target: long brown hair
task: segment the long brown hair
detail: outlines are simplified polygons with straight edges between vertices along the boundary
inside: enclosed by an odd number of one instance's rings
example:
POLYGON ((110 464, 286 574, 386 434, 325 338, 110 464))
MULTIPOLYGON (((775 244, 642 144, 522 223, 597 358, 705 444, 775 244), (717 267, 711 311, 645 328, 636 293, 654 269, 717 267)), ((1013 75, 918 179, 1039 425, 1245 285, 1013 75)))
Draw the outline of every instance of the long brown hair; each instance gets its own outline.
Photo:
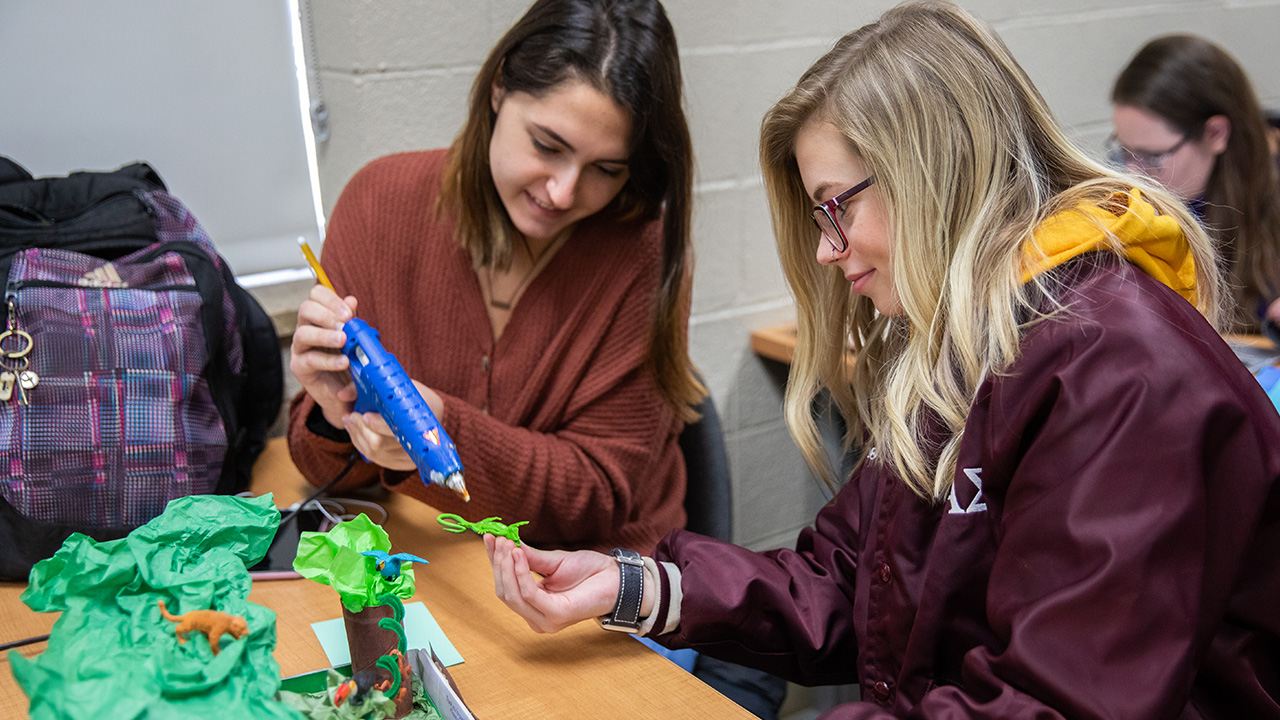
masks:
POLYGON ((1258 327, 1258 305, 1280 296, 1280 178, 1267 141, 1267 124, 1254 89, 1242 68, 1224 49, 1205 39, 1190 35, 1171 35, 1153 39, 1141 48, 1116 79, 1111 98, 1113 104, 1135 107, 1156 115, 1193 140, 1202 136, 1207 119, 1220 114, 1230 120, 1230 133, 1226 149, 1217 159, 1205 190, 1204 222, 1218 241, 1236 304, 1234 321, 1238 329, 1258 327))
POLYGON ((664 398, 688 421, 698 417, 693 408, 706 394, 689 361, 686 321, 690 305, 692 262, 691 215, 693 162, 692 145, 682 104, 682 79, 675 33, 659 0, 538 0, 495 45, 473 83, 467 122, 448 151, 438 209, 448 209, 459 217, 455 238, 471 255, 475 266, 508 267, 516 231, 496 191, 489 164, 489 147, 496 115, 490 101, 495 78, 505 90, 540 97, 567 80, 586 82, 626 110, 631 120, 629 180, 603 213, 623 220, 663 218, 662 274, 649 360, 664 398))

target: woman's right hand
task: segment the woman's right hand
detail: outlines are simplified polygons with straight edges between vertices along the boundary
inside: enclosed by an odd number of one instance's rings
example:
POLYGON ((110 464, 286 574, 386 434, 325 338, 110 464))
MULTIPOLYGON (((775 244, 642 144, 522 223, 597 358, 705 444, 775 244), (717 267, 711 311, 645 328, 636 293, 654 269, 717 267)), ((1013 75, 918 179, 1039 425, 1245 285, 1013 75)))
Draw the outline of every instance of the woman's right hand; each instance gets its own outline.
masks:
POLYGON ((484 543, 494 572, 495 592, 501 600, 524 619, 538 633, 553 633, 581 621, 606 615, 612 611, 619 592, 620 578, 617 562, 611 556, 591 551, 541 551, 527 545, 517 546, 510 540, 485 534, 484 543), (543 576, 540 580, 532 577, 531 570, 543 576))
POLYGON ((345 334, 341 329, 345 322, 354 316, 358 301, 352 296, 342 298, 323 285, 316 285, 300 307, 291 345, 290 369, 303 388, 319 405, 327 421, 336 428, 343 428, 343 416, 352 411, 357 394, 349 373, 349 361, 341 351, 346 339, 345 334))

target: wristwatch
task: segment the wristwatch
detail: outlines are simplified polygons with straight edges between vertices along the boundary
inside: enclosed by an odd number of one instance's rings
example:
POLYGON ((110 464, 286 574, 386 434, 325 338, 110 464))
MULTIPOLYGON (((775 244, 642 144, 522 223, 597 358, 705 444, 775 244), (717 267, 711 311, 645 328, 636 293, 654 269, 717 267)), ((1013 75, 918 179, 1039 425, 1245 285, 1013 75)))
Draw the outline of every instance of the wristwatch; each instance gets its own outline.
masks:
POLYGON ((641 623, 639 617, 643 593, 644 574, 643 570, 644 562, 637 551, 615 547, 610 553, 618 563, 620 574, 620 584, 618 596, 612 614, 597 618, 602 628, 616 631, 634 633, 638 632, 641 623))

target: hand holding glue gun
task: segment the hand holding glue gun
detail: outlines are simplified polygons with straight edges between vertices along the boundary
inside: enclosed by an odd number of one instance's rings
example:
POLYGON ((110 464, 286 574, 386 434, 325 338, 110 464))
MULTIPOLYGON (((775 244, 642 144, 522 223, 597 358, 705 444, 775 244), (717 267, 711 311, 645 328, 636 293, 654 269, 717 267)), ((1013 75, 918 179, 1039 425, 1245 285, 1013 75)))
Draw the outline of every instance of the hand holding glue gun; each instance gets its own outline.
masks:
POLYGON ((437 419, 444 406, 438 394, 410 378, 396 359, 381 346, 377 331, 355 316, 355 297, 339 298, 307 244, 300 238, 299 243, 320 283, 300 309, 291 352, 291 370, 319 406, 329 424, 347 429, 354 445, 369 462, 394 470, 418 470, 425 484, 438 483, 469 499, 455 446, 437 419))

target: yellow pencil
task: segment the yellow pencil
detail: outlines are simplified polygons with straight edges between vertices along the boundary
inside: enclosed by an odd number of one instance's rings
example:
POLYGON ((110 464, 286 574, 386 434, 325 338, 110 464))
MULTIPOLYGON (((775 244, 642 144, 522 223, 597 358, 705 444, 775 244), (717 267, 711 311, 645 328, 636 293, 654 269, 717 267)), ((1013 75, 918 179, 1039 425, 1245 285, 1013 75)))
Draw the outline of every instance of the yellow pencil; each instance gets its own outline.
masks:
POLYGON ((299 236, 297 241, 301 249, 316 277, 319 282, 332 291, 336 292, 316 257, 303 237, 299 236))

